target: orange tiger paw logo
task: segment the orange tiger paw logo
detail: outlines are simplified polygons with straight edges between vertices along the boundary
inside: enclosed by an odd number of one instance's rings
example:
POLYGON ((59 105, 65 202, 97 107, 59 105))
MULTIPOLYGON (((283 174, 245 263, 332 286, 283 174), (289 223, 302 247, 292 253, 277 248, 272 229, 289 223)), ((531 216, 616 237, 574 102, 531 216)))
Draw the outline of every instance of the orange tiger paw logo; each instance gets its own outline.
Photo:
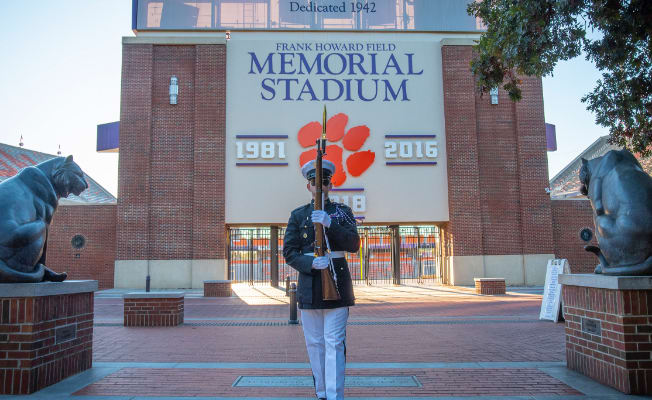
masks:
MULTIPOLYGON (((331 117, 327 122, 326 138, 328 142, 337 142, 342 139, 341 143, 344 148, 337 144, 326 145, 326 153, 324 158, 334 163, 336 170, 332 178, 332 182, 335 187, 343 185, 347 178, 347 172, 354 177, 358 177, 368 169, 375 160, 375 152, 368 150, 360 151, 370 134, 370 129, 365 125, 355 126, 346 131, 346 127, 349 117, 342 112, 331 117), (346 172, 343 166, 343 157, 344 149, 353 153, 349 154, 346 159, 346 172)), ((320 122, 314 121, 303 126, 298 133, 298 141, 303 148, 314 147, 317 139, 321 136, 322 126, 320 122)), ((314 148, 303 152, 300 156, 300 166, 316 158, 316 150, 314 148)))

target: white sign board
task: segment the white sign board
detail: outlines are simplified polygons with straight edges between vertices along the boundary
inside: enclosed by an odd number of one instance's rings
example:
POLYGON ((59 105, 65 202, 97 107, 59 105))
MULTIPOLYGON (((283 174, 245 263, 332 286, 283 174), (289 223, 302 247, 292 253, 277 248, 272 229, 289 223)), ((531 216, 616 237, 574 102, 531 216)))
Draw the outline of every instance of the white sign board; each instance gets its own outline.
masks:
POLYGON ((309 159, 321 129, 323 106, 327 106, 328 120, 327 158, 338 166, 330 198, 351 207, 355 215, 367 223, 392 223, 444 222, 449 219, 441 50, 441 40, 445 36, 418 34, 411 35, 360 33, 274 33, 236 32, 227 43, 226 188, 226 222, 231 224, 264 223, 286 223, 291 210, 311 200, 300 170, 301 164, 309 159))
POLYGON ((558 275, 571 273, 567 259, 552 259, 548 261, 543 296, 540 314, 540 319, 548 319, 558 323, 561 304, 561 285, 558 281, 558 275))

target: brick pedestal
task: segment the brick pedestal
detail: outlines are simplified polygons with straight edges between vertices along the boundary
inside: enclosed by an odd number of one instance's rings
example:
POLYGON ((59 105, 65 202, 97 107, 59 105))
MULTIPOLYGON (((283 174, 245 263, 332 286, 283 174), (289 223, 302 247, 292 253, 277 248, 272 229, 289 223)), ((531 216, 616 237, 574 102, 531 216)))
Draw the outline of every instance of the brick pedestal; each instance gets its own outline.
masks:
POLYGON ((162 326, 176 326, 182 324, 184 320, 184 292, 132 292, 124 295, 124 326, 133 327, 162 326))
POLYGON ((474 278, 475 286, 475 291, 477 294, 492 295, 506 294, 506 284, 504 278, 474 278))
POLYGON ((204 297, 230 297, 232 293, 231 290, 231 280, 208 280, 204 282, 204 297))
POLYGON ((590 274, 559 275, 559 282, 563 284, 562 291, 566 329, 566 347, 567 367, 627 394, 652 394, 652 277, 614 277, 590 274))
POLYGON ((30 394, 92 367, 93 320, 94 300, 93 293, 98 287, 97 281, 68 281, 58 283, 50 282, 40 283, 0 284, 0 394, 30 394))

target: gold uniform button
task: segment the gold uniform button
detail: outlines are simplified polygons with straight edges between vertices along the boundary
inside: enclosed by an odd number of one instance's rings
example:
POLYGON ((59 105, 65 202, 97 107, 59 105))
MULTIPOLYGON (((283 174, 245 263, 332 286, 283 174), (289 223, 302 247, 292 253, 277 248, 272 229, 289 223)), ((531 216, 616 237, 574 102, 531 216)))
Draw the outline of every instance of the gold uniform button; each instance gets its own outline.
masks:
POLYGON ((304 233, 303 236, 305 238, 307 238, 307 233, 304 233))

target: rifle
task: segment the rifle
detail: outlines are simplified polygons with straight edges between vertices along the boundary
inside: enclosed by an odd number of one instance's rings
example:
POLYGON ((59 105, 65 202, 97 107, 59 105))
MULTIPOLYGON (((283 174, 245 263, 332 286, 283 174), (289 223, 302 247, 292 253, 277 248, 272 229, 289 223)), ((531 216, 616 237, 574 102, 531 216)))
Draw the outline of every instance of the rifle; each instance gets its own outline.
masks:
MULTIPOLYGON (((316 140, 317 150, 317 154, 315 164, 315 188, 316 190, 314 202, 314 210, 323 210, 322 201, 323 194, 322 187, 322 160, 325 153, 326 139, 326 106, 324 106, 322 130, 322 136, 316 140)), ((322 294, 323 300, 340 300, 341 298, 337 290, 336 286, 329 263, 329 268, 321 269, 322 294)), ((324 229, 322 224, 314 223, 315 233, 315 242, 314 249, 315 256, 324 256, 324 229)))

